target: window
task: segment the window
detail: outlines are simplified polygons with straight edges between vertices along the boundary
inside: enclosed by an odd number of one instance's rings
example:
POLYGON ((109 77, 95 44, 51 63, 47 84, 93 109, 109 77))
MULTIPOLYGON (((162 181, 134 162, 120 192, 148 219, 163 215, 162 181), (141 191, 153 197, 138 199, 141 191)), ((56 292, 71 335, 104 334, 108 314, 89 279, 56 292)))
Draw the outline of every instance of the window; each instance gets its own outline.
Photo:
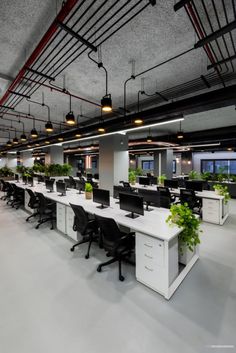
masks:
POLYGON ((208 172, 216 174, 231 174, 236 175, 236 159, 228 159, 230 160, 223 159, 219 159, 217 160, 201 160, 201 172, 208 172))
POLYGON ((142 161, 142 169, 145 170, 153 170, 154 168, 154 161, 152 160, 144 160, 146 161, 142 161))

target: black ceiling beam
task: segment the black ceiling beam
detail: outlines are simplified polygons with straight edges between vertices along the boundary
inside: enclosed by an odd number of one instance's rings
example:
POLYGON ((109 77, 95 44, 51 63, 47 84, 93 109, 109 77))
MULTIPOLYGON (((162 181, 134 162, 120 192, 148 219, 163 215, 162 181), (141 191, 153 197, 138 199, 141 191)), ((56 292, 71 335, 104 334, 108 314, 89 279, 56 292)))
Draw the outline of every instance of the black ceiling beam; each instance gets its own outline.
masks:
POLYGON ((186 5, 192 1, 190 0, 180 0, 179 2, 174 5, 174 10, 175 12, 179 10, 186 5))
POLYGON ((229 32, 236 28, 236 19, 225 26, 221 28, 209 35, 202 39, 197 42, 194 46, 195 49, 198 48, 202 47, 207 44, 229 32))
POLYGON ((165 101, 167 102, 170 100, 164 96, 164 95, 157 91, 154 93, 157 95, 165 101))
POLYGON ((31 97, 27 95, 21 94, 21 93, 9 90, 10 93, 13 94, 17 95, 24 98, 30 99, 31 97))
POLYGON ((70 28, 61 22, 59 21, 57 22, 59 26, 60 27, 65 31, 78 40, 91 49, 92 51, 97 52, 97 48, 92 44, 85 39, 77 33, 75 32, 70 28))
POLYGON ((230 61, 232 61, 236 59, 236 55, 234 55, 232 56, 227 58, 212 64, 207 66, 207 70, 209 70, 216 67, 217 66, 219 66, 230 61))
MULTIPOLYGON (((54 78, 50 76, 40 72, 31 68, 27 68, 27 72, 28 71, 35 74, 47 79, 50 81, 55 81, 55 78, 54 78)), ((27 81, 27 78, 26 79, 27 81)))
POLYGON ((15 110, 13 109, 15 108, 4 105, 0 105, 0 108, 8 109, 11 110, 15 110))

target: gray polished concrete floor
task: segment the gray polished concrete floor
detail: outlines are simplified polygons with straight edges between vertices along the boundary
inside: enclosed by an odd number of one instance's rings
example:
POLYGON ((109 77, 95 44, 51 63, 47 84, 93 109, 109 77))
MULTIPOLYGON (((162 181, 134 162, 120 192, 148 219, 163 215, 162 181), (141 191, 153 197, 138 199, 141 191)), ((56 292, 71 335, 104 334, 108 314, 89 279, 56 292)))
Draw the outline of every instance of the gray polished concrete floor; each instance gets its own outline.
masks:
POLYGON ((206 223, 202 225, 203 232, 200 250, 200 259, 169 302, 159 295, 136 281, 133 268, 128 265, 124 267, 125 282, 121 283, 117 279, 117 265, 107 267, 101 274, 96 272, 96 265, 105 259, 103 251, 94 246, 92 248, 90 260, 84 260, 85 247, 83 246, 73 254, 69 250, 71 241, 45 226, 38 230, 34 230, 34 223, 25 223, 26 213, 22 210, 13 210, 0 201, 0 353, 107 353, 152 353, 157 352, 166 353, 179 352, 184 353, 231 352, 236 350, 236 200, 230 202, 230 216, 224 226, 215 226, 206 223))

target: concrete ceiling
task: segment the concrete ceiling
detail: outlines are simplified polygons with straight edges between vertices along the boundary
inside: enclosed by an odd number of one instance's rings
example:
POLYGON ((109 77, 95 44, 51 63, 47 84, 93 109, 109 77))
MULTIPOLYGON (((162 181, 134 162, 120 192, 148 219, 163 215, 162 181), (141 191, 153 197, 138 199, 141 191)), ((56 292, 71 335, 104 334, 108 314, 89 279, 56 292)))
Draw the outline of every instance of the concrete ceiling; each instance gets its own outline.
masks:
MULTIPOLYGON (((194 30, 184 9, 175 13, 173 9, 175 1, 158 0, 156 7, 149 6, 139 15, 102 45, 102 59, 109 76, 109 92, 112 96, 114 108, 123 107, 123 101, 124 81, 131 76, 131 60, 135 60, 135 74, 144 70, 192 47, 197 40, 194 30)), ((55 17, 61 5, 61 1, 43 0, 26 0, 22 1, 14 0, 1 0, 0 5, 1 20, 0 27, 0 98, 11 82, 3 78, 7 76, 14 78, 55 17)), ((161 91, 207 74, 207 66, 209 62, 203 49, 198 49, 158 69, 154 70, 143 76, 144 80, 145 91, 151 94, 157 90, 161 91)), ((56 84, 62 86, 64 75, 67 88, 73 93, 98 103, 105 93, 105 79, 104 72, 88 59, 87 53, 84 53, 57 77, 56 84)), ((184 130, 193 131, 217 127, 234 125, 236 116, 234 106, 204 113, 187 116, 182 125, 184 130)), ((51 107, 51 119, 58 122, 63 122, 65 115, 69 109, 69 101, 68 96, 41 88, 30 97, 36 101, 42 102, 42 91, 45 96, 45 103, 51 107)), ((89 104, 73 99, 72 104, 75 115, 82 113, 89 118, 99 116, 100 109, 89 104)), ((127 89, 127 104, 137 102, 137 93, 141 86, 141 77, 129 82, 127 89)), ((37 117, 47 120, 47 109, 31 103, 31 113, 37 117)), ((178 125, 174 124, 157 129, 157 134, 174 133, 178 130, 178 125)), ((28 102, 24 100, 16 107, 19 111, 28 112, 28 102)), ((32 121, 25 121, 27 132, 32 129, 32 121)), ((44 124, 36 121, 36 128, 43 130, 44 124)), ((103 1, 97 0, 93 8, 98 7, 103 1)), ((232 6, 231 1, 226 0, 226 7, 232 6)), ((92 0, 86 0, 86 6, 92 2, 92 0)), ((109 0, 106 6, 110 5, 113 1, 109 0)), ((97 61, 97 55, 92 55, 97 61)), ((80 121, 86 120, 80 117, 80 121)), ((142 1, 147 4, 148 0, 142 1)), ((121 0, 120 4, 126 1, 121 0)), ((16 122, 15 126, 19 127, 16 122)))

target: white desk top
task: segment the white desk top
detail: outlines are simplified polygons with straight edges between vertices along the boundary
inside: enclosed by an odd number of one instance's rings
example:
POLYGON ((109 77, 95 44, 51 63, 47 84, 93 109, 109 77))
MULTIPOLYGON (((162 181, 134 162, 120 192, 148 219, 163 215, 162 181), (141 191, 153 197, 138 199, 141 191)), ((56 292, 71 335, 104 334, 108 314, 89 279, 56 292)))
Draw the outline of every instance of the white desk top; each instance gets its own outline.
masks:
POLYGON ((47 192, 44 184, 36 184, 33 188, 20 182, 15 184, 25 189, 28 188, 35 192, 42 192, 47 198, 67 206, 71 203, 81 205, 89 213, 112 218, 119 224, 127 227, 134 231, 140 232, 160 239, 169 241, 178 235, 181 230, 176 226, 170 226, 166 223, 166 219, 170 213, 169 210, 162 208, 154 208, 154 210, 150 212, 144 211, 144 215, 134 219, 124 216, 129 212, 120 210, 119 204, 115 204, 117 200, 111 198, 110 203, 110 207, 103 209, 96 208, 99 205, 91 200, 86 200, 84 194, 78 194, 78 191, 73 189, 67 191, 65 196, 59 196, 57 192, 47 192))

